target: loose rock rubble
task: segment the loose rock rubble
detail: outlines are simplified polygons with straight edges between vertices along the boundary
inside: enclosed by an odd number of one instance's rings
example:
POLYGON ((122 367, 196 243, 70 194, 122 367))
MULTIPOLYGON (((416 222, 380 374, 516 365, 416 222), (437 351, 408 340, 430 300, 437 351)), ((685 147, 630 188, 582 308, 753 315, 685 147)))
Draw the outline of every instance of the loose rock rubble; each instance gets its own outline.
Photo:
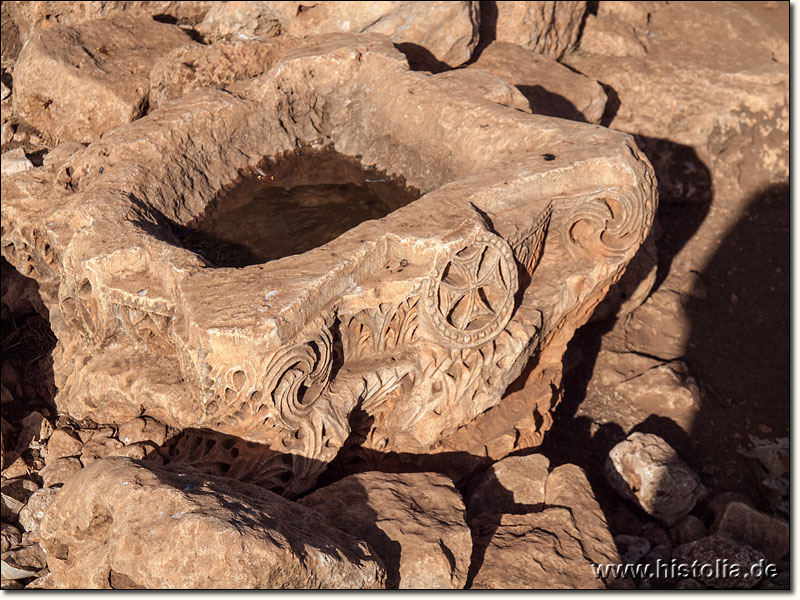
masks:
POLYGON ((606 478, 615 490, 623 497, 635 502, 649 514, 670 527, 676 524, 692 510, 697 502, 708 493, 695 473, 680 459, 675 450, 662 439, 652 434, 633 433, 624 441, 613 448, 609 454, 606 464, 606 478))

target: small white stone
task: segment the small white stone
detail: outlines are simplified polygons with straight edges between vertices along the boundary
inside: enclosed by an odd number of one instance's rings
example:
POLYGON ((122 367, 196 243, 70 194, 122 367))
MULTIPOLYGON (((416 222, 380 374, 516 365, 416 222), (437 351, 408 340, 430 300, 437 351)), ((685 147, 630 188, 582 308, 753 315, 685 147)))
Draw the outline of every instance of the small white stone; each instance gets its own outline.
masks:
POLYGON ((4 153, 0 157, 0 170, 3 175, 7 175, 22 172, 33 168, 34 166, 32 162, 27 158, 22 148, 18 148, 4 153))
POLYGON ((2 131, 0 134, 0 144, 4 145, 8 143, 13 139, 15 131, 15 125, 9 122, 2 123, 2 131))
POLYGON ((4 100, 10 96, 11 92, 11 91, 4 83, 0 82, 0 100, 4 100))

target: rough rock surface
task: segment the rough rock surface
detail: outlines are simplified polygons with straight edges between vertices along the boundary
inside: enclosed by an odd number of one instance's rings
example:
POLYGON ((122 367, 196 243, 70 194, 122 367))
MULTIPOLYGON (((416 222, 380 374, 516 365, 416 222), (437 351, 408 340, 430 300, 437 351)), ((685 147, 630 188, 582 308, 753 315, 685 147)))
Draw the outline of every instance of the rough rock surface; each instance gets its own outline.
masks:
POLYGON ((436 473, 389 473, 368 472, 352 475, 302 498, 299 503, 318 511, 341 530, 367 542, 382 560, 387 572, 387 587, 405 589, 461 589, 466 581, 472 544, 471 534, 464 520, 464 506, 460 495, 448 478, 436 473))
POLYGON ((533 113, 574 120, 599 123, 604 113, 607 97, 601 86, 597 82, 562 65, 552 58, 532 51, 515 44, 495 41, 483 50, 477 60, 465 70, 482 69, 502 78, 518 88, 529 103, 533 113))
POLYGON ((686 298, 676 291, 662 287, 651 295, 647 302, 626 316, 619 325, 604 341, 605 348, 619 352, 636 352, 667 361, 682 358, 686 353, 691 333, 691 323, 685 309, 686 298))
POLYGON ((47 509, 59 492, 60 490, 48 487, 45 487, 38 490, 31 495, 26 505, 19 513, 19 522, 26 532, 37 532, 41 522, 47 509))
POLYGON ((65 142, 58 145, 47 153, 43 160, 43 165, 57 170, 76 152, 84 149, 85 145, 77 142, 65 142))
POLYGON ((607 57, 646 56, 648 47, 639 39, 636 29, 624 21, 612 16, 587 14, 579 44, 582 52, 589 54, 600 54, 607 57))
POLYGON ((586 2, 582 1, 501 1, 496 2, 496 40, 516 44, 558 60, 574 48, 578 40, 586 8, 586 2))
POLYGON ((167 436, 167 430, 166 426, 151 418, 147 417, 139 417, 122 424, 119 426, 116 437, 125 445, 135 444, 141 442, 149 442, 159 447, 165 443, 167 436))
POLYGON ((192 44, 177 48, 161 57, 155 64, 149 74, 150 88, 149 102, 152 108, 163 106, 167 101, 182 97, 192 90, 201 87, 212 87, 223 88, 237 81, 254 77, 264 73, 282 56, 290 49, 297 46, 301 43, 298 39, 290 36, 281 37, 262 41, 240 41, 223 42, 211 45, 192 44))
POLYGON ((79 458, 75 457, 65 457, 48 460, 46 465, 39 472, 43 480, 45 487, 50 487, 64 483, 69 480, 72 476, 83 468, 83 464, 79 458))
POLYGON ((474 92, 491 101, 530 113, 531 109, 525 96, 515 87, 503 79, 487 71, 481 69, 470 67, 471 68, 448 71, 435 75, 436 79, 441 82, 452 82, 454 91, 462 91, 466 88, 470 88, 474 92))
POLYGON ((232 2, 216 2, 205 15, 203 20, 197 25, 197 31, 210 41, 216 41, 222 39, 255 40, 263 40, 275 37, 285 32, 281 25, 280 15, 266 2, 230 1, 232 2))
MULTIPOLYGON (((2 559, 3 567, 3 574, 8 575, 11 580, 25 579, 29 577, 34 577, 41 573, 46 567, 46 557, 40 545, 35 542, 26 543, 24 536, 21 544, 5 552, 2 559)), ((4 576, 3 588, 6 589, 6 581, 4 576)))
POLYGON ((567 508, 548 508, 543 511, 521 515, 502 515, 483 535, 490 537, 477 573, 471 585, 471 589, 605 589, 605 583, 593 575, 590 562, 586 557, 581 534, 575 523, 573 513, 567 508))
POLYGON ((542 455, 530 455, 523 457, 510 457, 496 463, 481 476, 471 495, 469 507, 474 540, 471 588, 602 588, 611 583, 595 578, 591 570, 591 563, 619 563, 620 558, 604 516, 585 474, 580 467, 570 464, 561 465, 547 475, 548 460, 542 455), (485 512, 494 504, 506 514, 485 512), (506 495, 496 494, 500 482, 506 495), (525 481, 524 472, 527 468, 531 481, 525 481))
POLYGON ((637 134, 645 152, 653 157, 663 201, 701 204, 709 201, 710 190, 696 166, 698 158, 721 178, 727 178, 749 187, 785 180, 788 174, 788 44, 769 30, 737 3, 653 2, 631 11, 625 22, 621 13, 597 17, 598 22, 606 18, 635 31, 634 39, 646 43, 646 54, 622 56, 616 41, 594 40, 588 53, 594 20, 588 18, 579 52, 566 57, 567 65, 609 86, 616 92, 618 108, 609 122, 610 127, 637 134))
POLYGON ((481 513, 519 513, 532 512, 543 507, 545 500, 545 487, 549 473, 549 461, 543 454, 533 454, 525 456, 508 457, 493 464, 480 474, 469 496, 467 507, 472 519, 481 513))
POLYGON ((676 546, 695 541, 707 535, 707 529, 704 523, 697 517, 693 515, 688 515, 671 528, 670 534, 673 544, 676 546))
POLYGON ((388 36, 405 51, 419 56, 432 55, 434 60, 455 67, 467 61, 478 41, 478 13, 477 2, 414 1, 369 3, 333 1, 323 2, 264 1, 260 2, 235 2, 221 3, 211 9, 197 29, 206 36, 216 34, 222 36, 238 33, 246 35, 268 35, 276 30, 299 37, 340 31, 354 33, 380 33, 388 36), (250 31, 247 25, 259 23, 260 30, 250 31))
POLYGON ((92 142, 109 130, 137 119, 147 111, 149 87, 148 76, 149 70, 157 59, 174 48, 191 42, 191 38, 176 26, 157 22, 147 17, 122 15, 113 18, 90 21, 72 26, 62 26, 35 32, 20 53, 15 71, 13 106, 18 116, 57 141, 92 142))
POLYGON ((618 554, 614 546, 604 514, 596 498, 584 471, 576 465, 565 464, 554 468, 547 479, 545 501, 546 505, 557 507, 568 507, 572 513, 572 517, 580 534, 585 557, 593 563, 610 563, 618 561, 618 554))
POLYGON ((322 488, 299 500, 300 504, 318 511, 330 522, 350 535, 367 542, 382 560, 387 573, 387 586, 405 589, 462 589, 466 581, 472 544, 470 531, 465 522, 464 507, 461 496, 447 477, 434 473, 392 473, 367 472, 349 476, 329 486, 322 488))
POLYGON ((27 157, 24 150, 21 147, 4 153, 0 159, 0 163, 3 175, 9 175, 25 171, 33 168, 33 164, 27 157))
POLYGON ((743 543, 734 541, 724 535, 711 535, 677 547, 673 552, 673 558, 680 563, 692 565, 695 561, 706 568, 725 563, 728 568, 727 572, 720 570, 701 570, 698 576, 699 581, 712 588, 719 589, 729 589, 733 588, 748 589, 755 587, 760 581, 761 577, 742 576, 742 574, 749 575, 751 567, 765 560, 764 554, 743 543), (738 567, 739 576, 734 575, 732 571, 734 564, 738 567))
POLYGON ((170 468, 154 469, 124 458, 97 460, 66 484, 46 513, 39 530, 51 574, 49 584, 58 588, 283 588, 381 588, 386 574, 369 547, 332 527, 317 513, 254 486, 170 468))
MULTIPOLYGON (((649 233, 656 202, 652 170, 629 136, 594 126, 526 113, 489 101, 463 84, 408 70, 406 59, 384 35, 337 33, 290 51, 263 76, 232 84, 229 91, 200 89, 141 119, 107 133, 61 166, 3 177, 4 257, 37 282, 59 343, 52 356, 59 412, 101 423, 123 423, 144 413, 171 427, 212 430, 261 446, 261 459, 242 469, 258 483, 291 496, 309 488, 357 427, 362 450, 419 454, 456 451, 497 458, 541 443, 560 393, 562 355, 576 328, 583 324, 649 233), (219 269, 176 242, 174 229, 189 225, 226 190, 270 163, 284 188, 309 183, 281 164, 286 156, 330 157, 335 147, 344 166, 319 172, 337 185, 364 177, 364 166, 400 179, 423 196, 379 220, 366 221, 318 249, 239 269, 219 269), (500 400, 534 355, 536 368, 527 373, 525 395, 500 400), (351 417, 357 407, 367 414, 360 422, 351 417), (343 363, 334 368, 340 339, 343 363)), ((90 440, 82 462, 116 449, 117 443, 90 440)))
POLYGON ((19 544, 21 537, 20 531, 14 526, 6 522, 2 522, 2 529, 0 529, 0 551, 5 552, 10 548, 19 544))
POLYGON ((71 430, 64 428, 60 428, 55 430, 48 440, 46 454, 46 462, 62 458, 70 457, 79 455, 84 444, 75 436, 71 430))
POLYGON ((669 444, 656 435, 636 432, 629 435, 625 441, 619 443, 609 452, 605 469, 606 478, 614 489, 623 497, 639 505, 642 509, 668 526, 673 526, 690 512, 698 501, 706 495, 706 490, 696 475, 669 444))
POLYGON ((790 542, 790 531, 788 522, 765 514, 753 508, 742 502, 730 502, 725 507, 711 527, 711 532, 725 535, 735 540, 742 542, 763 553, 771 562, 775 562, 783 558, 789 552, 790 542))
POLYGON ((188 1, 148 1, 101 2, 88 0, 69 2, 33 0, 35 1, 13 1, 5 2, 9 7, 9 12, 18 28, 23 43, 28 40, 37 29, 48 29, 62 25, 75 25, 87 21, 111 18, 122 15, 137 15, 149 18, 157 16, 168 16, 176 19, 197 20, 216 2, 199 0, 188 1))
POLYGON ((696 381, 689 373, 687 365, 680 361, 672 361, 652 367, 641 374, 622 382, 614 387, 615 392, 626 401, 646 412, 671 418, 684 427, 691 428, 691 422, 686 418, 700 410, 701 402, 700 390, 696 381))

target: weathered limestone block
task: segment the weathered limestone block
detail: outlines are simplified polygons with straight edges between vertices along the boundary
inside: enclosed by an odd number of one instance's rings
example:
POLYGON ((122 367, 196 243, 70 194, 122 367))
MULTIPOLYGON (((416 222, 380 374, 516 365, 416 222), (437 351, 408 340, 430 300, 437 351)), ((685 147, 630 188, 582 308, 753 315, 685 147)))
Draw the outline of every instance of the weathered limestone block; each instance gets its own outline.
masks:
POLYGON ((604 515, 584 471, 576 465, 565 464, 553 469, 547 480, 545 501, 546 505, 568 507, 572 513, 572 517, 581 537, 585 557, 593 563, 617 563, 619 556, 616 549, 604 515))
POLYGON ((487 71, 507 81, 518 88, 528 101, 533 113, 599 124, 605 109, 607 97, 599 83, 560 64, 556 60, 514 44, 503 42, 494 42, 482 51, 477 61, 464 70, 480 69, 487 71))
POLYGON ((467 505, 470 514, 473 518, 481 513, 508 513, 531 512, 542 508, 545 500, 545 487, 549 471, 549 461, 543 454, 532 454, 527 456, 508 457, 493 464, 480 474, 469 494, 467 505))
POLYGON ((23 148, 16 148, 16 149, 8 151, 2 154, 2 158, 0 159, 0 163, 3 175, 10 175, 16 173, 23 172, 34 167, 33 163, 28 159, 23 148))
POLYGON ((83 149, 86 145, 76 142, 64 142, 55 147, 46 154, 43 160, 44 166, 48 167, 52 167, 56 169, 60 168, 69 158, 73 154, 79 150, 83 149))
POLYGON ((204 18, 197 26, 197 31, 210 41, 225 39, 254 40, 264 40, 275 37, 285 32, 280 16, 269 3, 259 1, 251 2, 234 0, 229 2, 218 2, 205 14, 204 18))
MULTIPOLYGON (((593 19, 588 19, 579 50, 563 59, 571 67, 611 87, 617 95, 619 105, 608 126, 636 135, 643 150, 653 159, 663 201, 701 204, 710 201, 710 182, 703 182, 698 167, 698 160, 715 175, 716 184, 728 180, 750 190, 775 182, 785 182, 788 177, 788 43, 737 3, 652 2, 642 3, 611 3, 628 6, 619 10, 615 8, 606 15, 620 25, 635 28, 636 43, 646 43, 646 55, 624 55, 620 47, 591 39, 593 19)), ((604 18, 603 3, 597 19, 604 18)))
POLYGON ((585 322, 648 234, 656 204, 653 170, 627 134, 524 112, 488 100, 468 87, 410 70, 402 54, 382 35, 330 34, 289 52, 262 76, 221 90, 199 89, 73 154, 59 169, 45 167, 2 178, 3 257, 38 283, 58 344, 53 354, 59 411, 98 423, 123 423, 144 414, 178 430, 193 428, 233 436, 264 449, 262 462, 246 465, 260 485, 291 495, 308 488, 353 433, 366 451, 420 454, 455 451, 496 458, 541 443, 560 395, 561 357, 576 328, 585 322), (306 181, 279 166, 285 153, 305 152, 320 164, 336 150, 344 167, 324 170, 320 183, 341 184, 360 180, 364 166, 400 179, 423 196, 379 220, 367 220, 323 246, 277 260, 238 268, 219 268, 179 244, 175 231, 189 226, 228 189, 268 164, 276 167, 274 185, 290 188, 306 181), (532 358, 525 394, 500 401, 532 358))
POLYGON ((0 551, 5 552, 10 548, 19 544, 21 539, 21 532, 14 526, 5 522, 2 522, 2 529, 0 529, 0 551))
POLYGON ((637 30, 629 24, 612 16, 599 17, 591 14, 587 14, 580 40, 580 50, 585 53, 616 57, 635 56, 647 56, 647 47, 637 34, 637 30))
POLYGON ((32 0, 4 2, 19 29, 22 43, 26 42, 37 29, 48 29, 62 25, 75 25, 87 21, 112 18, 124 14, 140 15, 150 18, 157 16, 167 16, 177 19, 198 20, 217 2, 209 1, 122 1, 118 2, 86 1, 81 0, 69 2, 32 0))
POLYGON ((694 417, 701 408, 700 390, 696 380, 689 372, 686 364, 680 361, 672 361, 653 366, 642 373, 634 376, 613 387, 613 391, 642 414, 647 415, 658 415, 670 418, 686 430, 690 430, 694 417))
POLYGON ((478 3, 470 1, 449 2, 445 1, 356 2, 340 1, 313 2, 285 1, 262 1, 258 2, 233 2, 219 3, 209 11, 203 22, 198 25, 198 30, 206 36, 239 34, 249 37, 259 35, 278 35, 275 31, 300 37, 333 32, 376 33, 387 35, 397 44, 411 46, 407 51, 413 52, 419 48, 422 53, 433 55, 435 60, 454 67, 467 61, 478 42, 478 3))
POLYGON ((383 588, 385 578, 383 568, 367 544, 337 530, 315 512, 255 486, 170 468, 154 469, 122 457, 96 461, 66 484, 45 513, 39 531, 51 574, 47 583, 54 588, 174 588, 193 589, 216 588, 383 588))
POLYGON ((365 540, 382 560, 387 572, 387 586, 392 588, 411 589, 462 589, 466 581, 472 546, 471 533, 464 520, 464 506, 459 493, 448 478, 436 473, 394 473, 368 472, 349 476, 329 486, 322 488, 299 500, 300 504, 318 511, 337 527, 358 539, 365 540))
POLYGON ((691 320, 686 310, 684 297, 679 293, 669 289, 659 289, 649 297, 646 302, 624 317, 620 325, 603 340, 604 347, 617 352, 637 352, 668 361, 683 358, 687 353, 691 330, 691 320))
MULTIPOLYGON (((621 559, 603 514, 585 474, 580 467, 570 464, 561 465, 548 474, 549 460, 542 455, 535 454, 522 457, 508 457, 494 464, 480 476, 469 497, 468 509, 475 542, 472 567, 478 570, 472 581, 471 588, 603 588, 612 583, 593 576, 591 565, 599 563, 619 563, 621 559), (530 477, 527 481, 523 475, 526 469, 530 477), (493 504, 497 508, 495 513, 490 512, 493 504)), ((624 582, 614 581, 613 585, 619 587, 624 582)))
POLYGON ((137 418, 120 425, 117 433, 117 437, 123 444, 128 445, 140 442, 150 442, 156 446, 160 446, 164 444, 167 436, 167 428, 162 424, 150 418, 145 417, 143 418, 137 418))
POLYGON ((496 40, 519 45, 557 60, 575 48, 578 41, 587 3, 583 1, 501 1, 496 2, 496 40))
POLYGON ((176 26, 157 22, 145 16, 121 15, 111 19, 102 19, 71 26, 62 26, 34 33, 20 53, 15 71, 13 105, 18 116, 55 140, 87 143, 95 140, 109 130, 137 119, 147 111, 149 90, 148 73, 154 62, 163 54, 191 42, 191 38, 176 26))
POLYGON ((22 508, 19 514, 19 522, 26 532, 37 532, 41 522, 48 507, 58 495, 59 490, 50 487, 46 487, 38 490, 32 494, 24 508, 22 508))
POLYGON ((149 74, 150 88, 149 102, 151 108, 158 108, 170 100, 184 96, 193 89, 204 87, 214 87, 223 88, 237 81, 254 77, 265 73, 282 56, 290 49, 301 44, 300 40, 291 36, 282 37, 261 41, 234 41, 207 45, 193 44, 180 47, 166 54, 156 62, 149 74))
POLYGON ((481 566, 471 585, 471 589, 606 589, 603 580, 594 576, 590 563, 585 554, 580 532, 573 519, 571 512, 565 508, 548 508, 541 512, 518 515, 501 515, 497 524, 491 527, 488 534, 491 538, 486 547, 481 566))
POLYGON ((65 482, 84 467, 83 463, 77 457, 65 457, 51 460, 48 460, 47 464, 39 472, 45 486, 49 487, 65 483, 65 482))
POLYGON ((629 435, 627 439, 614 446, 607 457, 605 468, 606 478, 614 489, 623 497, 638 505, 649 514, 670 527, 676 524, 692 510, 697 502, 705 496, 707 491, 697 476, 666 441, 656 435, 636 432, 629 435))

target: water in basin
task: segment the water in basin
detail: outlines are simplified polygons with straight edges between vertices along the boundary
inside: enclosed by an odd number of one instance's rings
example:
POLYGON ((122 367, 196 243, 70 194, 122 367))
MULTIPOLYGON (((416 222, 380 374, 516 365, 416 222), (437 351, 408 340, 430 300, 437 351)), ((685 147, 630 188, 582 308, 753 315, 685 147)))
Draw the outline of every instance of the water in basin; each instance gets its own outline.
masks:
POLYGON ((251 174, 246 175, 234 188, 223 193, 211 204, 204 214, 181 235, 183 246, 201 255, 216 267, 243 267, 305 252, 329 242, 348 230, 367 220, 380 218, 418 198, 420 191, 404 186, 404 179, 369 168, 365 169, 356 159, 339 155, 332 151, 302 150, 273 161, 267 161, 251 174))

